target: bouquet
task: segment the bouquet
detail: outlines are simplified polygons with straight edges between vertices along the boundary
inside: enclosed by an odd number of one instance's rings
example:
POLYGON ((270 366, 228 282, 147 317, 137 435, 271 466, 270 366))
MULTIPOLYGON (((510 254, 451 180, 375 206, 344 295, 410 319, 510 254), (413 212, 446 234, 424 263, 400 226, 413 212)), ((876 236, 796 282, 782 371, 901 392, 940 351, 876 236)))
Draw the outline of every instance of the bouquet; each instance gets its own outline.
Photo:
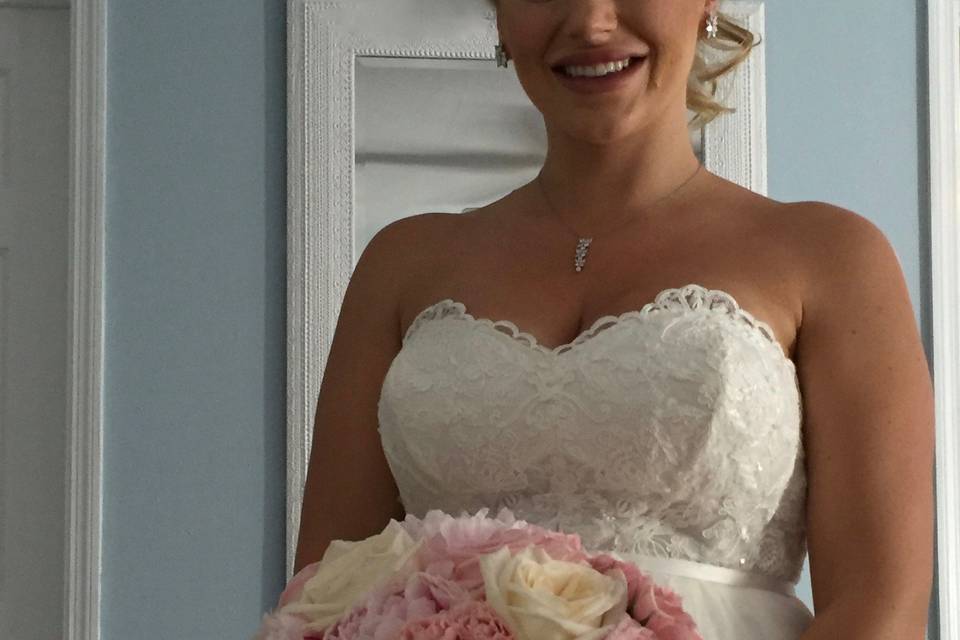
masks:
POLYGON ((455 517, 434 509, 421 520, 408 514, 402 523, 393 519, 381 533, 358 542, 333 540, 321 560, 305 567, 292 578, 280 596, 277 607, 264 614, 255 640, 702 640, 693 619, 683 610, 678 594, 655 583, 635 565, 605 553, 589 553, 583 549, 578 535, 553 531, 515 519, 510 509, 503 508, 496 518, 487 518, 487 507, 473 514, 455 517))

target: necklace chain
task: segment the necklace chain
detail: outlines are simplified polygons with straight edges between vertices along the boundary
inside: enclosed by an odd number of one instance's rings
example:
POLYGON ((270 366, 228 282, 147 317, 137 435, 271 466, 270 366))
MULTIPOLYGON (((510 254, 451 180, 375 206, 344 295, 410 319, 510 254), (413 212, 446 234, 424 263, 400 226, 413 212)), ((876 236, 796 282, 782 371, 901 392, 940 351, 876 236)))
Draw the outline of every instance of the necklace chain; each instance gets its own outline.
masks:
MULTIPOLYGON (((538 183, 542 194, 548 205, 562 225, 575 234, 578 238, 574 261, 575 271, 580 272, 585 264, 586 254, 588 249, 595 236, 584 237, 563 220, 550 200, 543 186, 540 172, 535 179, 538 183)), ((665 195, 658 198, 647 204, 645 209, 664 200, 676 193, 695 178, 703 167, 702 163, 698 163, 698 167, 694 173, 677 187, 665 195)), ((619 225, 601 234, 604 236, 613 231, 621 228, 623 225, 619 225)), ((632 221, 635 217, 629 216, 628 222, 632 221)))

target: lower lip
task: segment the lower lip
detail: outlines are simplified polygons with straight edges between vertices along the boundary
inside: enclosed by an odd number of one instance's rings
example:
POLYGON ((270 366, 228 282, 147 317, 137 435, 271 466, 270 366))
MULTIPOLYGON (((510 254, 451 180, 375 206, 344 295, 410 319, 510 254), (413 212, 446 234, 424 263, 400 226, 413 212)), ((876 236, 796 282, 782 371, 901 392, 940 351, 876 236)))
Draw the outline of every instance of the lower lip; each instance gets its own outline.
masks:
POLYGON ((590 94, 607 92, 620 88, 635 75, 645 65, 647 57, 637 59, 631 59, 629 66, 618 72, 599 77, 592 77, 584 76, 572 77, 567 75, 562 71, 553 71, 564 85, 577 92, 590 94))

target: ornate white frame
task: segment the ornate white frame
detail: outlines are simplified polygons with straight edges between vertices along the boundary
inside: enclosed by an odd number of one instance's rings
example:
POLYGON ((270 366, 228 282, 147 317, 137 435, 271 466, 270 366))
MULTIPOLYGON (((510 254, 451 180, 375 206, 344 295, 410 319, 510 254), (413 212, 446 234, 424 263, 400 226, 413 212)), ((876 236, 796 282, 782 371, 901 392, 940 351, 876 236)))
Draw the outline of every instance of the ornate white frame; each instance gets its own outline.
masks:
MULTIPOLYGON (((462 3, 439 0, 288 0, 288 171, 287 516, 287 580, 292 574, 317 394, 345 289, 354 266, 354 133, 355 57, 360 56, 492 60, 497 36, 494 14, 481 1, 462 3)), ((764 48, 762 44, 736 73, 728 100, 739 109, 705 128, 703 148, 707 169, 763 194, 767 193, 764 48)), ((764 33, 764 4, 760 1, 729 1, 723 10, 756 33, 764 33)))
POLYGON ((939 639, 960 638, 960 434, 960 275, 960 0, 928 0, 929 65, 930 177, 931 208, 930 213, 934 390, 936 399, 936 446, 937 542, 939 639))
POLYGON ((73 0, 69 2, 71 11, 70 154, 70 276, 68 290, 70 317, 68 329, 69 360, 66 364, 69 388, 67 422, 69 430, 65 485, 67 489, 64 607, 64 639, 69 640, 100 640, 102 509, 103 368, 105 205, 106 57, 106 0, 73 0))

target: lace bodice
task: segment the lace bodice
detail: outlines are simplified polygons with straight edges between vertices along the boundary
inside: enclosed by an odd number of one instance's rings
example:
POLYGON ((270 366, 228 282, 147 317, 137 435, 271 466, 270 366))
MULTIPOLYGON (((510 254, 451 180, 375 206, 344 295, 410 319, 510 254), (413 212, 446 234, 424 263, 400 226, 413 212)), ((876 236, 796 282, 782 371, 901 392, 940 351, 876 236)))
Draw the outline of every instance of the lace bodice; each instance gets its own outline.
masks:
POLYGON ((378 407, 379 427, 383 448, 407 512, 421 517, 433 507, 456 515, 488 506, 493 514, 506 505, 520 519, 580 535, 585 548, 680 558, 771 575, 796 583, 805 555, 805 489, 800 392, 794 363, 786 356, 770 327, 740 307, 730 294, 691 284, 664 290, 640 309, 599 319, 572 342, 549 350, 509 321, 472 317, 462 303, 448 298, 430 305, 414 318, 385 377, 378 407))

